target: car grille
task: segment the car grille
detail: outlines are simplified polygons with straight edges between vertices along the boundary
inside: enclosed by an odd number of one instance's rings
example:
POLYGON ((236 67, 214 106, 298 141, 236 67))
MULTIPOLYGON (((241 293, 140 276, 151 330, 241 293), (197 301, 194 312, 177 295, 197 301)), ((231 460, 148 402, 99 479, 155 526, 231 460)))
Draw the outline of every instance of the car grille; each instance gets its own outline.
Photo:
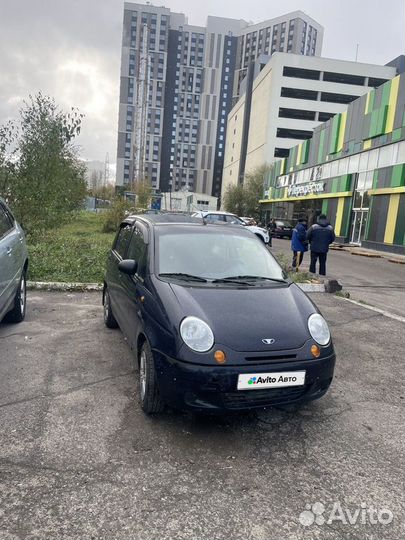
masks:
POLYGON ((297 355, 295 354, 286 354, 282 355, 272 355, 252 356, 248 356, 244 358, 248 361, 263 362, 261 361, 271 362, 276 361, 291 360, 296 359, 297 355))
POLYGON ((298 387, 279 388, 260 390, 252 390, 233 392, 223 394, 224 405, 230 409, 237 409, 252 406, 268 406, 282 402, 296 400, 303 396, 307 390, 307 386, 302 386, 298 387))

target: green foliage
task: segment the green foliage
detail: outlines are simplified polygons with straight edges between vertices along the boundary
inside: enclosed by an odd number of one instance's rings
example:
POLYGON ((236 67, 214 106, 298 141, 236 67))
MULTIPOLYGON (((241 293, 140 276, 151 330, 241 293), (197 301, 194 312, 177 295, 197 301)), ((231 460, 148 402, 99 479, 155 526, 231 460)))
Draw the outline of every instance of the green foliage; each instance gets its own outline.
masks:
POLYGON ((225 210, 234 214, 241 216, 245 216, 245 191, 243 185, 240 184, 236 185, 229 185, 224 195, 224 206, 225 210))
POLYGON ((264 186, 264 178, 269 169, 269 165, 263 165, 246 174, 245 179, 243 184, 233 185, 229 185, 224 195, 224 204, 225 210, 236 214, 240 216, 249 216, 259 220, 260 214, 260 209, 259 200, 263 198, 264 186))
POLYGON ((73 140, 79 134, 83 115, 73 108, 68 114, 60 110, 53 99, 40 93, 35 96, 30 96, 20 111, 20 124, 18 130, 12 123, 0 128, 0 193, 7 199, 18 219, 26 230, 29 236, 39 236, 41 232, 59 224, 70 216, 71 212, 81 207, 86 194, 86 184, 84 178, 84 167, 77 158, 76 151, 73 145, 73 140))
POLYGON ((133 207, 131 203, 122 197, 118 196, 113 199, 112 205, 103 213, 104 224, 103 222, 103 232, 116 232, 120 224, 127 214, 131 213, 133 207))
POLYGON ((308 272, 302 271, 295 272, 292 267, 291 260, 283 253, 277 253, 273 254, 282 268, 288 275, 291 280, 297 283, 309 283, 314 281, 313 275, 308 272))
POLYGON ((149 181, 137 181, 134 186, 134 191, 137 197, 137 207, 145 209, 149 207, 151 201, 152 191, 152 187, 149 181))
POLYGON ((104 219, 103 215, 83 211, 76 214, 75 219, 68 223, 56 228, 49 230, 36 240, 32 239, 28 246, 30 259, 29 274, 29 279, 36 281, 79 282, 88 283, 102 283, 105 272, 105 265, 108 253, 111 248, 115 234, 106 234, 101 232, 104 219))

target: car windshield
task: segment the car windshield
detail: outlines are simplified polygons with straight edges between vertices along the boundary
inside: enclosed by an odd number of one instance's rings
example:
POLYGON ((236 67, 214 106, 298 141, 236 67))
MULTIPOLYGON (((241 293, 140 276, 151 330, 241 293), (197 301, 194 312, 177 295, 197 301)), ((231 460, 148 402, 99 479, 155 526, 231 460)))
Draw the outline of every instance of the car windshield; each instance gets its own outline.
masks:
POLYGON ((291 223, 287 221, 281 221, 277 222, 278 227, 279 226, 286 227, 292 227, 291 223))
POLYGON ((158 275, 196 282, 201 278, 209 282, 226 278, 232 278, 236 280, 260 282, 271 281, 285 281, 283 271, 275 259, 261 242, 252 234, 238 234, 237 229, 231 234, 218 231, 205 231, 202 227, 202 231, 166 231, 157 235, 156 248, 157 261, 155 271, 158 275))

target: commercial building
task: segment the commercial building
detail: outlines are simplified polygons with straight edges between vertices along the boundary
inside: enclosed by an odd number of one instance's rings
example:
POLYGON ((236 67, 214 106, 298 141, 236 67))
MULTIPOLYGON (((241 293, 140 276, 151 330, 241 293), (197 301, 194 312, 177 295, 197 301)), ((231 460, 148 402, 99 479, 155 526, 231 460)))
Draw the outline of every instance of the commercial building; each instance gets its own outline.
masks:
POLYGON ((306 55, 321 54, 323 28, 304 13, 297 11, 259 24, 249 25, 246 21, 209 16, 205 27, 189 25, 186 17, 167 8, 126 2, 124 8, 119 110, 116 186, 124 188, 140 178, 148 178, 155 189, 176 191, 184 188, 218 196, 221 191, 221 187, 226 131, 226 120, 234 99, 238 99, 241 82, 251 64, 263 53, 270 55, 277 50, 306 55))
POLYGON ((345 110, 348 104, 373 88, 379 86, 396 75, 396 68, 392 66, 383 66, 324 58, 282 53, 276 53, 270 58, 263 56, 250 68, 241 89, 244 92, 230 112, 228 117, 222 188, 222 196, 228 186, 243 182, 244 174, 266 163, 270 163, 276 158, 288 156, 290 148, 294 147, 298 141, 309 139, 317 126, 345 110))
POLYGON ((291 149, 288 157, 275 162, 266 179, 265 199, 261 201, 266 218, 277 217, 293 221, 305 213, 312 222, 319 213, 325 213, 335 229, 338 242, 359 245, 369 248, 405 254, 405 72, 351 103, 346 110, 316 128, 312 137, 291 149))
POLYGON ((185 212, 206 211, 216 211, 218 199, 217 198, 206 194, 186 191, 178 191, 174 192, 165 192, 160 194, 160 210, 167 211, 185 212))

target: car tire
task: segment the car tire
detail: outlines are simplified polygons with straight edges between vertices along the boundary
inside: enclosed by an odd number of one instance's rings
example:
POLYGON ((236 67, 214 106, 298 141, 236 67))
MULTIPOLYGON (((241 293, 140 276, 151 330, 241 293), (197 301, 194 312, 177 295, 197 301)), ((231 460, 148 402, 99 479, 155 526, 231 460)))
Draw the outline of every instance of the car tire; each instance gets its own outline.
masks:
POLYGON ((107 328, 113 329, 118 328, 118 324, 113 314, 111 306, 110 297, 109 293, 107 288, 106 288, 104 293, 103 312, 104 322, 107 328))
POLYGON ((156 379, 156 370, 155 370, 153 354, 148 343, 145 341, 143 344, 139 353, 139 382, 141 409, 147 414, 155 414, 163 411, 164 407, 164 404, 160 396, 156 379))
POLYGON ((23 270, 15 297, 13 307, 11 311, 9 311, 5 317, 5 322, 15 323, 19 323, 23 321, 25 317, 26 311, 26 272, 27 271, 23 270))

